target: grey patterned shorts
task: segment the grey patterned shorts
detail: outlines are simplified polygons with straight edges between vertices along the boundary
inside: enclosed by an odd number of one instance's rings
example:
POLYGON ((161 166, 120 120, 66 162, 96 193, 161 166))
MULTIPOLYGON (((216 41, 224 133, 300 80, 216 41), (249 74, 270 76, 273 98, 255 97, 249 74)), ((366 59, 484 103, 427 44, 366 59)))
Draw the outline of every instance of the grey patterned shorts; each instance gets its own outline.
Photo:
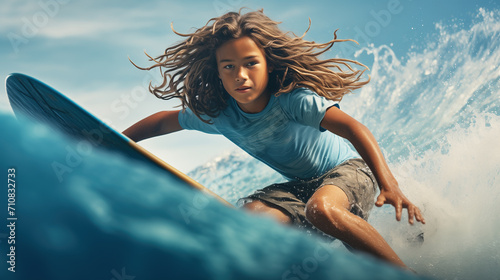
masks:
POLYGON ((307 220, 305 216, 305 206, 307 202, 318 189, 326 185, 335 185, 345 192, 351 206, 350 211, 354 214, 366 220, 367 220, 375 201, 375 194, 378 187, 376 180, 366 163, 361 159, 351 159, 339 165, 317 178, 306 181, 292 181, 278 184, 274 184, 258 191, 247 197, 240 199, 238 203, 240 206, 255 200, 260 200, 271 207, 279 209, 290 217, 293 224, 301 228, 310 229, 315 229, 307 220))

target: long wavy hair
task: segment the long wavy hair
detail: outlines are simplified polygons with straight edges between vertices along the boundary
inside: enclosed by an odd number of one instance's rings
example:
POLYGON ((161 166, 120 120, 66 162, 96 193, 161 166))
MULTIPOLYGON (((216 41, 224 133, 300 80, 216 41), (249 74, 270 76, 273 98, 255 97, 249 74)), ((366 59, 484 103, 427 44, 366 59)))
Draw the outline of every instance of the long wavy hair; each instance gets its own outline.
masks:
POLYGON ((340 101, 344 95, 367 84, 370 80, 361 81, 361 76, 368 67, 354 60, 337 58, 325 59, 320 59, 319 56, 331 49, 335 42, 356 41, 349 39, 338 39, 335 31, 333 40, 325 43, 319 43, 303 40, 309 28, 300 37, 290 32, 283 32, 278 27, 279 22, 274 21, 265 15, 262 10, 242 14, 240 9, 239 13, 231 12, 209 20, 206 25, 189 34, 182 34, 176 31, 171 27, 174 33, 185 38, 183 41, 166 49, 163 55, 154 58, 145 53, 154 64, 145 68, 134 65, 143 70, 159 69, 163 77, 163 83, 153 86, 150 82, 149 89, 156 97, 166 100, 177 98, 181 99, 183 109, 189 107, 202 121, 210 123, 210 119, 201 116, 216 117, 226 108, 229 95, 225 90, 218 76, 218 70, 215 52, 220 46, 229 40, 236 39, 246 36, 250 37, 264 51, 268 65, 273 70, 269 75, 268 89, 276 95, 289 92, 298 87, 305 87, 328 99, 340 101), (362 66, 363 70, 355 70, 352 64, 362 66))

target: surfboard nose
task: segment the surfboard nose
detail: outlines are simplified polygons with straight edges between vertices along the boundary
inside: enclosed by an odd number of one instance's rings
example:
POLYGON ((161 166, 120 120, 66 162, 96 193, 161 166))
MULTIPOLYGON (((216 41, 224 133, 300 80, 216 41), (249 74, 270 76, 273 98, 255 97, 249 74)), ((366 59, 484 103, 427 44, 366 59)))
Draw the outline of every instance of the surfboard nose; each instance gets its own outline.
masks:
POLYGON ((24 74, 18 73, 10 73, 6 78, 5 86, 9 102, 16 116, 16 117, 20 117, 20 111, 25 115, 35 117, 32 114, 34 97, 28 98, 26 97, 31 96, 28 92, 34 89, 32 83, 36 80, 24 74), (30 102, 23 102, 23 100, 30 100, 30 102))
POLYGON ((26 81, 29 76, 19 73, 11 73, 6 77, 5 81, 5 85, 7 93, 9 97, 9 100, 12 101, 10 97, 11 97, 11 93, 14 91, 25 91, 25 85, 24 81, 26 81))
POLYGON ((19 73, 11 73, 6 77, 5 82, 6 86, 15 84, 14 80, 15 81, 24 78, 28 77, 27 75, 19 73))
POLYGON ((24 75, 19 73, 11 73, 6 77, 5 82, 5 86, 9 102, 11 107, 19 107, 20 103, 16 100, 12 98, 12 93, 18 91, 18 92, 22 92, 23 91, 23 87, 21 81, 24 75))

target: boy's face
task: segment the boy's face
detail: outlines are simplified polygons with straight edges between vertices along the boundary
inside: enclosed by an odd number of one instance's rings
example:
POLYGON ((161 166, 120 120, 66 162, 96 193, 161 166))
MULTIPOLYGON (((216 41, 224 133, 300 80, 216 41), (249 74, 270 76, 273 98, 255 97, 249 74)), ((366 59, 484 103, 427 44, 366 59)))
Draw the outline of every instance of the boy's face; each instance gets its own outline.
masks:
POLYGON ((270 95, 267 89, 269 71, 265 55, 263 50, 259 48, 255 42, 250 38, 245 36, 238 39, 228 41, 221 45, 216 51, 216 56, 218 68, 218 74, 226 91, 234 98, 239 106, 244 112, 251 113, 257 113, 263 110, 269 101, 270 95))

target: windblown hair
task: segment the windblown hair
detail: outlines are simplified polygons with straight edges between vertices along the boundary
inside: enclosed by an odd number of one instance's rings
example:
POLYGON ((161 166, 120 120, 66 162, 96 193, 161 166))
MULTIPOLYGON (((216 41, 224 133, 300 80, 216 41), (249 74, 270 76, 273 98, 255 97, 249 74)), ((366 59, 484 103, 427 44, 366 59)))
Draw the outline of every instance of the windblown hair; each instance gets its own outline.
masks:
POLYGON ((189 107, 201 120, 210 123, 203 115, 213 118, 226 108, 229 96, 219 79, 215 52, 221 45, 230 40, 248 36, 264 51, 268 65, 272 71, 269 75, 268 90, 277 95, 288 92, 299 87, 305 87, 328 99, 340 101, 344 95, 367 84, 369 80, 361 81, 361 77, 367 67, 357 61, 339 58, 325 59, 317 58, 322 54, 331 49, 335 42, 354 41, 337 39, 336 30, 334 34, 334 39, 326 43, 317 43, 303 39, 309 29, 300 37, 290 32, 285 33, 278 28, 278 23, 265 16, 262 10, 241 14, 241 9, 238 13, 230 12, 219 17, 210 19, 206 25, 192 33, 182 34, 177 32, 171 27, 174 33, 187 39, 166 49, 163 55, 154 58, 146 54, 155 64, 150 67, 144 68, 134 65, 143 70, 150 70, 158 67, 163 77, 162 84, 155 86, 150 84, 149 89, 156 97, 166 100, 177 98, 181 99, 183 108, 189 107), (364 70, 355 70, 350 64, 361 66, 364 70))

